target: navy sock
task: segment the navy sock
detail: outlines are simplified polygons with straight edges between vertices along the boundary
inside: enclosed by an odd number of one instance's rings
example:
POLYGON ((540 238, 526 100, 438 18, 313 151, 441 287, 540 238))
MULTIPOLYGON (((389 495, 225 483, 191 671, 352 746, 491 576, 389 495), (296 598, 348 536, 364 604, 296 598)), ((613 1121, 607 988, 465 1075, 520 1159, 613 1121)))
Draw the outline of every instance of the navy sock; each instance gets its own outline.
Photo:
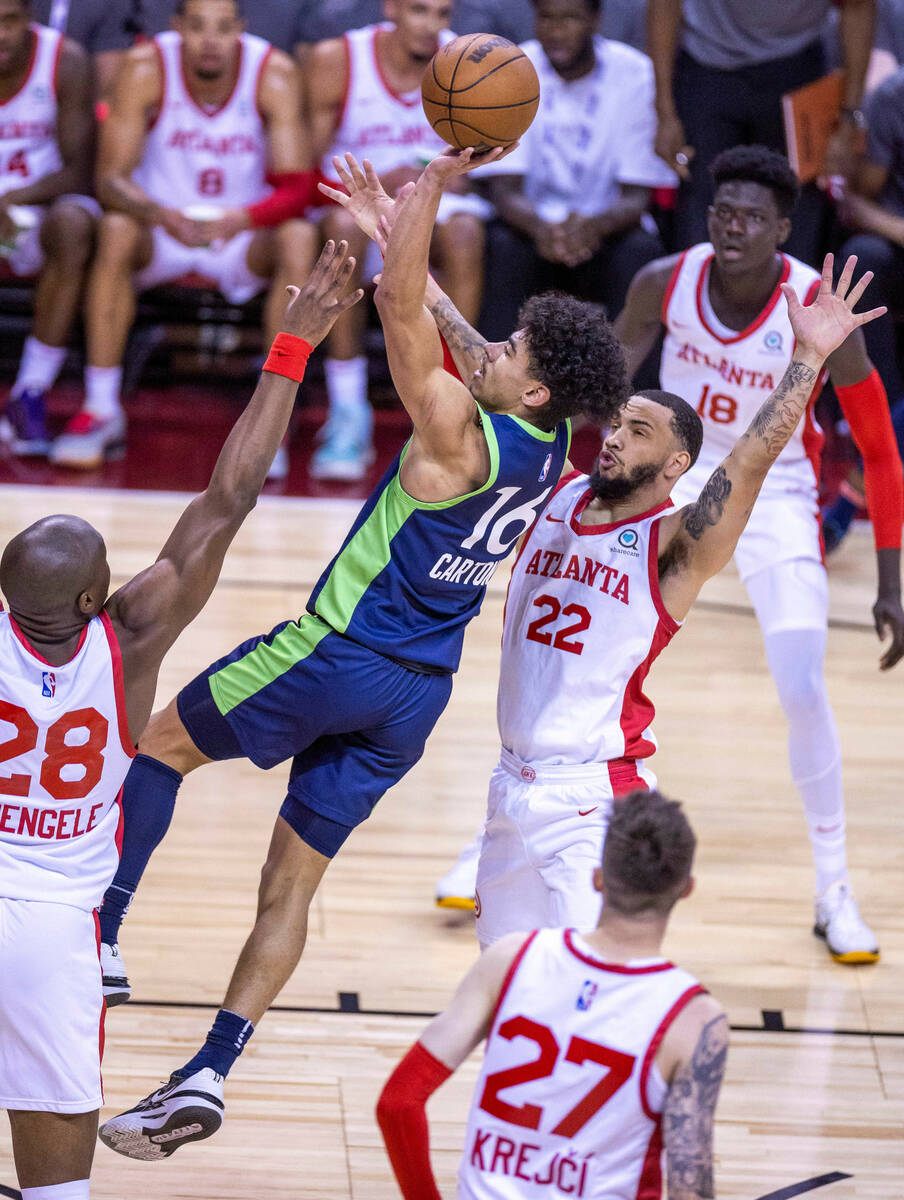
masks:
POLYGON ((162 762, 143 754, 138 754, 133 761, 123 788, 123 837, 120 863, 113 880, 106 892, 99 915, 101 941, 115 945, 122 921, 153 852, 165 835, 172 819, 177 791, 182 782, 182 775, 162 762))
POLYGON ((225 1077, 237 1059, 254 1030, 254 1024, 230 1010, 220 1009, 201 1050, 183 1067, 177 1073, 184 1078, 205 1068, 210 1068, 225 1077))

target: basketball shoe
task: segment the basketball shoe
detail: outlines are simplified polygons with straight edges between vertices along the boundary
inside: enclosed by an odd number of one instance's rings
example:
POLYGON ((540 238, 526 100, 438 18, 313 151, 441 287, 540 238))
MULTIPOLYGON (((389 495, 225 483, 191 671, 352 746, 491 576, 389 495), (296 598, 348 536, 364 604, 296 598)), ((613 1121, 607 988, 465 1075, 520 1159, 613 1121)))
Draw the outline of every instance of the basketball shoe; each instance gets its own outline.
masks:
POLYGON ((358 408, 353 406, 336 408, 316 437, 320 445, 311 457, 308 469, 309 475, 315 479, 353 482, 362 479, 375 459, 375 452, 372 442, 372 411, 368 404, 358 408))
POLYGON ((102 971, 102 985, 103 993, 108 1009, 130 1000, 131 990, 121 955, 117 944, 101 942, 100 947, 100 959, 102 971))
POLYGON ((13 454, 24 457, 45 456, 51 448, 51 440, 46 427, 45 418, 45 394, 39 390, 27 389, 8 402, 5 414, 5 430, 4 439, 9 441, 13 454))
POLYGON ((101 466, 105 460, 121 456, 124 451, 126 442, 126 419, 121 409, 109 417, 103 418, 85 410, 78 413, 68 421, 62 434, 54 441, 49 454, 50 461, 56 465, 83 470, 90 470, 101 466))
POLYGON ((816 899, 815 908, 814 934, 823 939, 832 958, 837 962, 848 964, 872 963, 879 961, 880 953, 875 935, 862 919, 848 881, 838 880, 832 884, 816 899))
POLYGON ((437 883, 435 891, 436 903, 437 907, 475 912, 475 900, 478 864, 483 837, 482 830, 462 851, 456 863, 437 883))
POLYGON ((99 1129, 100 1140, 112 1150, 134 1159, 153 1161, 168 1157, 183 1144, 208 1138, 218 1130, 223 1121, 223 1077, 210 1068, 204 1068, 189 1077, 174 1073, 170 1079, 131 1109, 108 1120, 99 1129))

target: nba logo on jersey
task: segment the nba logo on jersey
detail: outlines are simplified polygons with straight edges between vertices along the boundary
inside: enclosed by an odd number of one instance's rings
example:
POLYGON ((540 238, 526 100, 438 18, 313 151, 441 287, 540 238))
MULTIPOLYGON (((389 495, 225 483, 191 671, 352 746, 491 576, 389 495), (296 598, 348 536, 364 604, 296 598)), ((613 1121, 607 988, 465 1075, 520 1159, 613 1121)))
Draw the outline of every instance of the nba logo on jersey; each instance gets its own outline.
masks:
POLYGON ((538 482, 544 482, 548 475, 552 461, 552 454, 548 453, 544 462, 542 470, 538 478, 538 482))
POLYGON ((54 698, 56 682, 54 672, 46 671, 42 673, 42 696, 48 698, 54 698))
POLYGON ((586 979, 577 998, 576 1007, 578 1011, 585 1011, 589 1010, 598 990, 598 986, 596 982, 586 979))

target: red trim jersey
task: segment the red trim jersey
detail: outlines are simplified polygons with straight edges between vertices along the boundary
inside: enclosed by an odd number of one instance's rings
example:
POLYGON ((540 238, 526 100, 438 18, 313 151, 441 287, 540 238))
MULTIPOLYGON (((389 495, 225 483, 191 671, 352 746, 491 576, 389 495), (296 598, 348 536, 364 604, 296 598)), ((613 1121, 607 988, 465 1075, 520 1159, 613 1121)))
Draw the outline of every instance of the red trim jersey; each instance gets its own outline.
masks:
POLYGON ((623 758, 647 758, 657 747, 650 727, 655 710, 641 689, 652 663, 680 626, 666 611, 659 592, 658 568, 659 521, 672 502, 628 520, 599 526, 581 525, 580 516, 592 498, 587 476, 576 473, 563 479, 528 535, 512 570, 504 619, 497 713, 503 747, 525 762, 549 765, 600 763, 623 758))
MULTIPOLYGON (((332 145, 323 158, 320 169, 328 179, 336 178, 332 158, 351 151, 360 163, 365 158, 370 159, 379 175, 403 166, 417 165, 419 159, 432 158, 445 149, 445 144, 435 132, 424 114, 420 87, 406 94, 397 93, 385 79, 376 52, 377 35, 383 30, 393 29, 391 24, 382 23, 351 30, 344 35, 347 66, 347 83, 341 116, 332 145)), ((456 36, 448 30, 440 32, 439 43, 443 47, 456 36)))
POLYGON ((106 612, 88 623, 73 657, 64 665, 52 665, 31 647, 10 613, 0 611, 0 898, 58 902, 89 910, 98 906, 118 864, 121 841, 121 789, 135 751, 128 737, 120 647, 106 612))
POLYGON ((690 974, 661 958, 612 965, 598 959, 575 930, 549 930, 532 933, 514 962, 500 994, 469 1116, 464 1152, 459 1171, 459 1200, 519 1200, 567 1197, 586 1200, 658 1200, 662 1190, 662 1115, 668 1088, 653 1060, 671 1023, 690 1000, 705 991, 690 974))
MULTIPOLYGON (((803 304, 812 302, 819 285, 819 273, 791 256, 783 255, 780 282, 758 317, 744 330, 734 332, 719 324, 709 300, 708 285, 714 247, 704 242, 688 249, 676 265, 664 298, 662 319, 667 331, 661 357, 660 376, 662 388, 686 399, 702 417, 704 429, 702 460, 709 469, 727 456, 760 407, 778 384, 791 361, 795 340, 779 284, 789 282, 803 304)), ((805 416, 766 477, 762 492, 816 489, 823 435, 813 416, 813 405, 824 380, 824 374, 815 389, 805 416)))
POLYGON ((62 34, 44 26, 32 24, 33 46, 28 74, 18 92, 4 103, 0 101, 0 195, 29 185, 60 169, 63 164, 57 140, 57 105, 56 72, 63 41, 62 34))
POLYGON ((163 74, 163 90, 160 108, 146 138, 142 159, 132 176, 151 198, 176 209, 203 204, 219 207, 245 207, 264 199, 272 191, 266 181, 268 154, 265 123, 257 106, 260 78, 273 47, 263 39, 247 34, 241 35, 238 77, 232 93, 220 107, 209 110, 199 106, 189 93, 183 71, 181 37, 172 30, 154 38, 163 74))

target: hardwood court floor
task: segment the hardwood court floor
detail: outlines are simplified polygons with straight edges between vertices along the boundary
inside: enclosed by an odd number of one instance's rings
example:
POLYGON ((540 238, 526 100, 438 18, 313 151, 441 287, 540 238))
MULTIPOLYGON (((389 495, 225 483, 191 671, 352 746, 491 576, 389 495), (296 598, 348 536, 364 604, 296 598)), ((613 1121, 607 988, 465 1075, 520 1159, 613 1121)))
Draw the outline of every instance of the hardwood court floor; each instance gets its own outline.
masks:
MULTIPOLYGON (((660 749, 653 763, 664 790, 685 800, 700 837, 696 893, 677 912, 666 951, 701 978, 727 1007, 735 1031, 717 1134, 719 1196, 755 1200, 805 1180, 824 1178, 815 1200, 897 1200, 904 1195, 904 848, 901 800, 904 674, 879 674, 877 641, 870 624, 874 567, 868 531, 857 531, 831 563, 832 620, 826 668, 845 753, 851 867, 861 908, 880 934, 884 960, 875 968, 836 967, 812 934, 812 880, 804 819, 787 773, 784 726, 745 593, 730 572, 713 583, 650 677, 660 749)), ((230 1078, 227 1121, 218 1137, 156 1165, 136 1164, 98 1147, 92 1194, 100 1200, 290 1197, 383 1200, 396 1195, 372 1116, 374 1098, 392 1066, 476 955, 471 919, 433 908, 432 885, 478 825, 497 748, 494 711, 504 572, 497 573, 481 617, 471 627, 454 696, 421 762, 354 835, 330 869, 314 906, 307 955, 230 1078)), ((136 1000, 107 1016, 107 1115, 135 1102, 191 1054, 210 1023, 253 914, 258 871, 283 793, 285 767, 265 774, 243 763, 214 765, 186 781, 169 836, 152 862, 121 938, 136 1000)), ((355 514, 354 502, 264 499, 237 540, 214 598, 164 663, 159 693, 161 703, 217 655, 302 609, 308 590, 355 514)), ((0 488, 0 541, 47 511, 74 511, 95 522, 107 537, 115 583, 151 562, 185 500, 170 495, 31 488, 0 488)), ((431 1102, 434 1158, 446 1195, 450 1195, 476 1057, 431 1102)), ((0 1197, 14 1180, 8 1138, 0 1138, 0 1197)))

